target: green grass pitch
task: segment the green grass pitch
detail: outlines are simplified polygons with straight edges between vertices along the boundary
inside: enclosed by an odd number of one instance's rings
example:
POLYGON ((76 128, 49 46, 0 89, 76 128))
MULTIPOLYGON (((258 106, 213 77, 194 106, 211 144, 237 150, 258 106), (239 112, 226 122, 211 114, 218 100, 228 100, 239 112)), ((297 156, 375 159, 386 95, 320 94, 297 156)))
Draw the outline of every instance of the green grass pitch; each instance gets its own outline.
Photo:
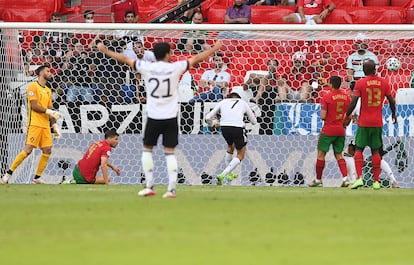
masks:
POLYGON ((387 265, 414 265, 414 189, 383 189, 376 191, 369 189, 354 190, 335 188, 240 187, 186 186, 178 187, 177 199, 161 199, 165 187, 157 187, 158 194, 154 197, 144 198, 136 196, 140 186, 121 185, 105 186, 73 185, 2 185, 0 189, 0 265, 49 265, 60 265, 97 264, 101 265, 144 264, 210 265, 223 264, 272 264, 387 265))

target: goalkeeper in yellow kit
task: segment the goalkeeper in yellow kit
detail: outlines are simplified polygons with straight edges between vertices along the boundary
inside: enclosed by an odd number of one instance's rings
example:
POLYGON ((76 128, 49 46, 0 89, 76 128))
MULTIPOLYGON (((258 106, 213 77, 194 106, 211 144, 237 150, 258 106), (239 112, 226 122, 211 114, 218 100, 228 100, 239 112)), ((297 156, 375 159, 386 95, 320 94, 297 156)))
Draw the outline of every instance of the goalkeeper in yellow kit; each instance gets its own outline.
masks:
POLYGON ((27 91, 28 113, 28 122, 26 139, 26 143, 23 149, 16 157, 8 170, 1 179, 1 184, 7 184, 12 176, 14 170, 30 155, 34 148, 39 148, 42 150, 42 154, 39 160, 35 177, 33 180, 34 185, 44 183, 40 178, 48 162, 51 152, 53 143, 52 140, 51 125, 56 139, 59 138, 60 134, 56 122, 61 116, 59 112, 51 110, 52 106, 52 90, 47 86, 47 82, 52 80, 51 69, 49 65, 42 65, 35 70, 38 76, 38 80, 29 84, 27 91))

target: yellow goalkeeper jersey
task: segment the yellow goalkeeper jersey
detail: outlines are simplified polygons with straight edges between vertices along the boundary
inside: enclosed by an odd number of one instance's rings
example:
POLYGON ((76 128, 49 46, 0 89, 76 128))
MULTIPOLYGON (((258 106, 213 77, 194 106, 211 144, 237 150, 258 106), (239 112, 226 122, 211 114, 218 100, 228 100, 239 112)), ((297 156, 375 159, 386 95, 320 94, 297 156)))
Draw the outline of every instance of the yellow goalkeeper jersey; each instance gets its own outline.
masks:
POLYGON ((49 116, 45 113, 40 113, 32 110, 30 102, 33 100, 37 100, 37 104, 45 108, 52 108, 52 93, 51 89, 46 86, 45 87, 41 86, 38 82, 32 82, 28 87, 27 91, 28 109, 28 126, 35 126, 45 128, 50 128, 49 116))

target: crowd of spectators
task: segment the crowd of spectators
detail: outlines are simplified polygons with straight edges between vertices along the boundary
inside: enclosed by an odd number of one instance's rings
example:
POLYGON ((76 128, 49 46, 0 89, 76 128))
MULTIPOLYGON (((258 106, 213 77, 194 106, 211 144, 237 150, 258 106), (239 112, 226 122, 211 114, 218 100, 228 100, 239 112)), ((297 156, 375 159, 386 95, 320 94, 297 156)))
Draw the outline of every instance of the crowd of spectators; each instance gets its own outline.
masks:
MULTIPOLYGON (((58 102, 85 103, 112 103, 125 104, 146 102, 144 84, 139 73, 133 71, 96 51, 95 42, 102 41, 111 48, 132 58, 150 61, 155 61, 154 54, 146 48, 142 34, 138 31, 119 30, 113 35, 99 35, 66 33, 61 31, 48 31, 34 37, 31 48, 22 52, 25 74, 30 77, 34 75, 31 65, 38 65, 46 62, 51 65, 54 79, 51 85, 55 91, 58 102)), ((288 102, 311 103, 316 102, 320 92, 324 90, 329 73, 323 68, 329 61, 329 54, 322 54, 318 49, 317 44, 307 42, 306 45, 314 45, 313 59, 309 60, 307 49, 300 49, 291 53, 290 58, 283 62, 284 67, 280 67, 282 59, 269 58, 266 63, 267 70, 247 72, 242 88, 253 96, 248 100, 261 106, 288 102)), ((233 85, 233 78, 227 64, 232 59, 224 57, 232 55, 220 53, 211 58, 212 69, 199 69, 200 77, 190 76, 191 91, 194 91, 194 97, 188 100, 190 104, 207 101, 216 102, 226 97, 233 85)), ((358 36, 355 40, 355 52, 350 54, 346 65, 347 73, 346 79, 351 89, 354 81, 362 77, 362 60, 369 58, 379 64, 377 56, 368 50, 368 45, 363 36, 358 36)), ((208 48, 208 32, 200 30, 184 31, 176 45, 177 53, 182 54, 195 54, 208 48)), ((229 8, 224 19, 228 23, 249 23, 249 5, 284 5, 287 1, 256 1, 234 0, 234 6, 229 8)), ((306 21, 313 19, 316 24, 319 18, 324 18, 335 6, 329 0, 325 0, 312 7, 320 6, 317 12, 313 15, 306 17, 306 21)), ((200 24, 205 21, 199 8, 194 8, 188 21, 183 22, 189 24, 200 24)), ((125 10, 123 17, 123 23, 137 23, 139 18, 135 10, 125 10)), ((298 1, 298 5, 304 5, 294 17, 304 22, 303 14, 307 15, 308 0, 298 1)), ((94 10, 87 10, 83 13, 84 23, 94 23, 94 10)), ((50 19, 50 23, 59 23, 63 21, 61 14, 53 13, 50 19)), ((114 22, 119 22, 119 10, 113 9, 114 22)))

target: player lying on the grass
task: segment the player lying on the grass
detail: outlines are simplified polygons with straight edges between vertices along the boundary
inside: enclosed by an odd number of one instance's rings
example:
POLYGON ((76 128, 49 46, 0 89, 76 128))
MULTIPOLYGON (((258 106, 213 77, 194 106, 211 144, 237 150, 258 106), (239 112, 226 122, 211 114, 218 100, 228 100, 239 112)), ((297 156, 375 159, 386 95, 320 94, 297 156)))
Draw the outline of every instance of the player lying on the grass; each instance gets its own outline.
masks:
MULTIPOLYGON (((383 156, 393 149, 395 145, 391 145, 393 146, 388 146, 384 151, 383 146, 380 147, 381 165, 381 170, 385 173, 386 177, 391 183, 391 188, 401 188, 395 177, 388 162, 383 159, 383 156)), ((349 181, 353 183, 356 179, 355 161, 354 160, 355 146, 352 141, 348 146, 347 150, 344 153, 344 157, 346 161, 347 165, 349 181)), ((364 171, 363 169, 364 176, 368 174, 372 177, 372 162, 371 160, 372 156, 369 156, 364 163, 364 171)))
POLYGON ((316 169, 316 179, 309 184, 310 187, 322 187, 322 175, 325 165, 325 160, 326 154, 329 150, 331 145, 332 145, 335 157, 342 175, 342 183, 341 187, 346 187, 350 185, 347 179, 348 174, 345 160, 342 155, 345 142, 345 129, 342 124, 345 112, 350 103, 350 97, 344 92, 346 91, 340 89, 341 85, 341 78, 338 76, 331 76, 328 84, 331 91, 322 98, 321 105, 320 117, 324 122, 324 124, 319 137, 317 149, 317 157, 315 169, 316 169))
POLYGON ((56 139, 60 137, 60 133, 57 126, 56 121, 62 116, 59 112, 51 110, 52 106, 52 90, 47 86, 47 82, 52 80, 52 77, 50 65, 45 64, 38 67, 36 71, 38 78, 36 82, 32 82, 28 87, 27 91, 28 109, 28 127, 25 146, 21 152, 16 157, 8 170, 1 179, 1 184, 7 184, 9 181, 13 173, 18 167, 32 152, 34 148, 39 148, 42 150, 35 176, 32 182, 35 184, 42 184, 43 182, 40 178, 47 164, 52 151, 53 141, 52 143, 51 125, 56 139))
POLYGON ((110 50, 102 43, 97 43, 97 48, 104 54, 113 58, 119 62, 128 65, 135 71, 141 73, 145 84, 145 89, 147 96, 147 120, 145 128, 143 140, 142 165, 146 180, 146 187, 142 190, 138 192, 138 196, 155 196, 153 174, 154 167, 153 156, 153 147, 157 145, 158 138, 162 135, 164 149, 169 182, 166 193, 163 194, 163 198, 176 198, 177 171, 178 165, 175 153, 175 148, 178 144, 178 123, 177 119, 178 113, 178 84, 182 74, 200 62, 205 60, 221 48, 222 44, 218 40, 213 47, 198 54, 186 60, 171 62, 172 56, 172 51, 169 43, 163 42, 156 43, 154 47, 154 54, 156 58, 157 62, 150 62, 131 59, 123 54, 110 50))
POLYGON ((114 130, 110 130, 105 133, 105 139, 103 140, 97 141, 91 144, 81 160, 79 160, 72 173, 73 178, 65 180, 62 184, 110 184, 110 178, 108 172, 108 167, 115 171, 118 176, 121 174, 121 170, 117 167, 109 162, 109 158, 113 147, 114 148, 118 145, 119 141, 119 134, 114 130), (100 168, 101 170, 102 176, 95 176, 100 168))
POLYGON ((212 111, 207 114, 205 119, 208 125, 212 127, 216 127, 221 126, 222 134, 228 145, 225 157, 226 167, 217 177, 217 185, 222 185, 224 180, 231 181, 238 176, 232 172, 241 162, 244 158, 246 150, 247 136, 245 128, 244 115, 246 114, 252 124, 256 124, 257 120, 248 104, 244 101, 241 98, 237 93, 232 92, 227 99, 222 100, 214 107, 212 111), (220 112, 221 117, 219 122, 214 118, 220 112), (237 150, 237 155, 233 157, 234 148, 237 150))

